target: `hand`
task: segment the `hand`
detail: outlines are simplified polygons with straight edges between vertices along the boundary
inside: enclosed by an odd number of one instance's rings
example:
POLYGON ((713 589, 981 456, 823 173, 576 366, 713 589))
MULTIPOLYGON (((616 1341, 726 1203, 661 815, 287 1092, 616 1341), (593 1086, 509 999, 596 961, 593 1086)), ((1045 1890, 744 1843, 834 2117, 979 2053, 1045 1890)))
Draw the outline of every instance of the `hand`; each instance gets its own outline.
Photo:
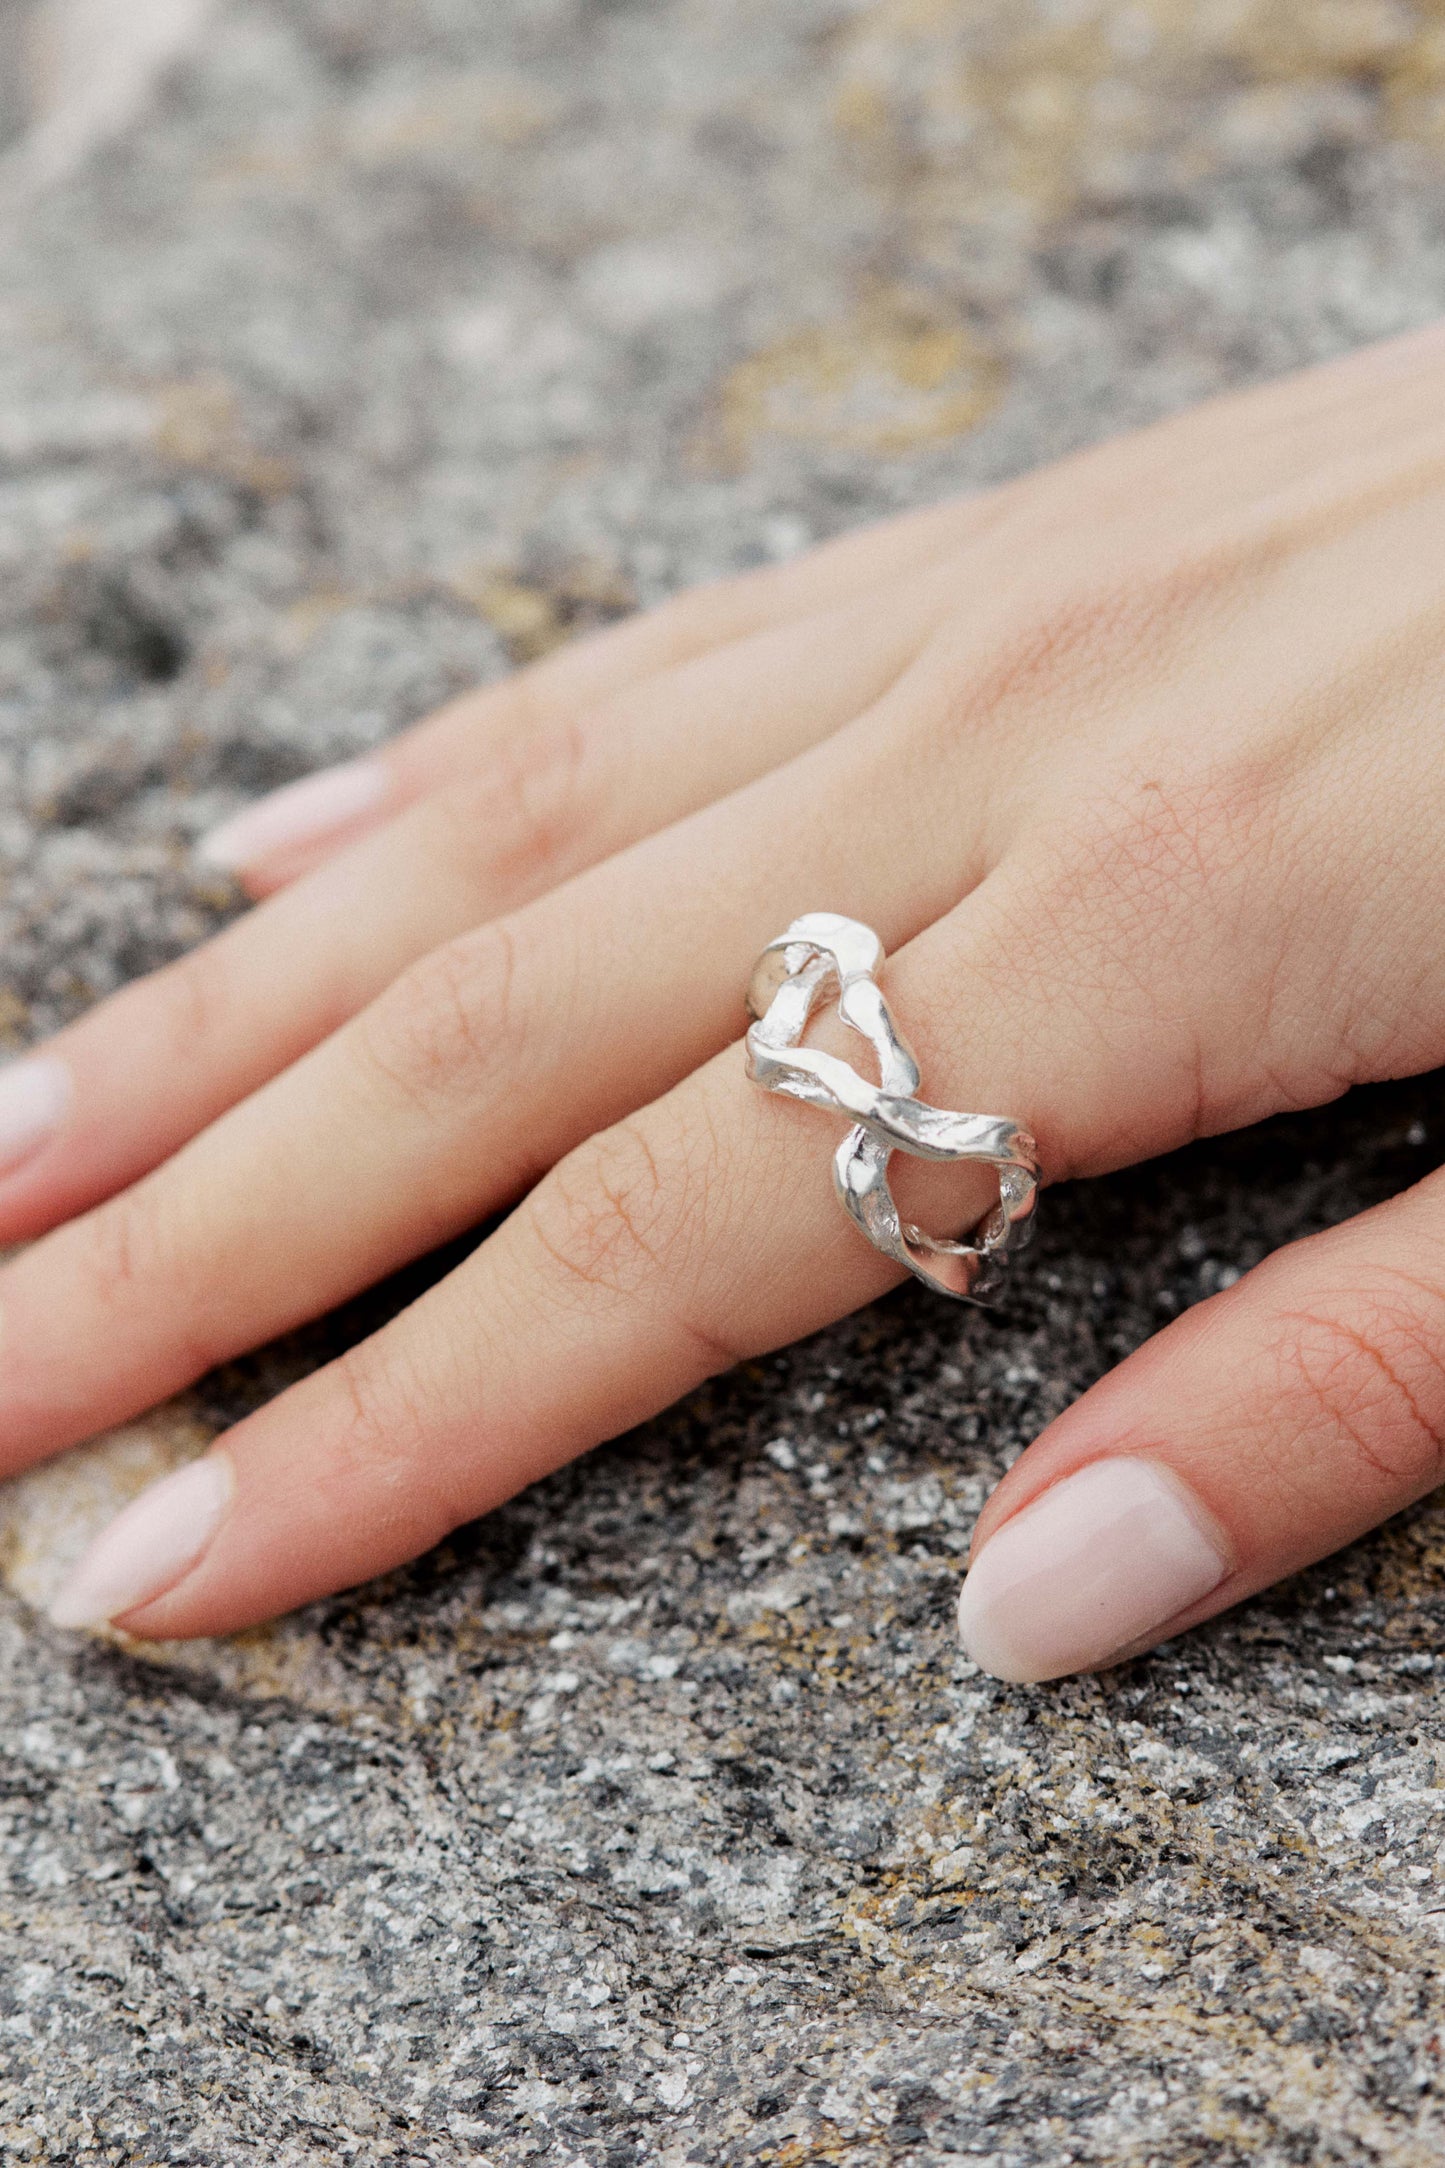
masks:
MULTIPOLYGON (((510 1202, 516 1209, 469 1259, 372 1339, 286 1392, 130 1507, 81 1564, 55 1615, 159 1637, 228 1631, 390 1567, 736 1360, 803 1334, 882 1291, 894 1273, 837 1210, 823 1119, 746 1082, 740 995, 757 950, 802 910, 832 908, 875 925, 891 953, 884 983, 936 1103, 1014 1116, 1035 1133, 1048 1179, 1090 1174, 1445 1058, 1445 334, 1434 331, 1196 413, 981 497, 862 533, 786 568, 687 596, 447 711, 390 750, 258 807, 213 845, 270 899, 200 951, 102 1005, 0 1082, 0 1242, 44 1236, 0 1273, 0 1438, 11 1470, 178 1390, 214 1364, 299 1323, 510 1202)), ((1157 1336, 1054 1423, 998 1488, 979 1525, 961 1615, 969 1651, 1007 1678, 1046 1677, 1150 1645, 1347 1541, 1437 1483, 1445 1421, 1445 1176, 1354 1222, 1285 1251, 1157 1336)), ((912 1161, 907 1211, 941 1208, 927 1174, 912 1161)))

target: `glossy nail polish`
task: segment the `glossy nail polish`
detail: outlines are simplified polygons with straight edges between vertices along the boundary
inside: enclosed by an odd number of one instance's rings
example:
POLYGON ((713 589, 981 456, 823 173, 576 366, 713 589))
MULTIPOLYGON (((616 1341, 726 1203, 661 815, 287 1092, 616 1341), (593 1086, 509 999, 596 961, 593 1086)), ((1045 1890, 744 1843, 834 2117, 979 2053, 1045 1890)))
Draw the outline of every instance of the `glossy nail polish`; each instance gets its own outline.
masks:
POLYGON ((55 1057, 41 1055, 22 1058, 0 1069, 0 1178, 17 1170, 59 1129, 73 1101, 73 1080, 67 1064, 55 1057))
POLYGON ((336 836, 380 807, 392 785, 389 771, 381 760, 362 758, 327 768, 270 794, 205 835, 195 847, 202 864, 239 874, 283 852, 300 849, 336 836))
POLYGON ((1094 1668, 1157 1631, 1219 1586, 1232 1568, 1222 1538, 1206 1511, 1175 1477, 1155 1461, 1130 1456, 1096 1460, 1050 1487, 996 1530, 969 1569, 959 1600, 959 1628, 965 1651, 983 1669, 1008 1681, 1036 1681, 1094 1668))
POLYGON ((214 1450, 153 1484, 129 1504, 90 1545, 50 1606, 51 1622, 65 1628, 93 1627, 106 1623, 164 1595, 199 1561, 228 1511, 235 1488, 230 1454, 214 1450))

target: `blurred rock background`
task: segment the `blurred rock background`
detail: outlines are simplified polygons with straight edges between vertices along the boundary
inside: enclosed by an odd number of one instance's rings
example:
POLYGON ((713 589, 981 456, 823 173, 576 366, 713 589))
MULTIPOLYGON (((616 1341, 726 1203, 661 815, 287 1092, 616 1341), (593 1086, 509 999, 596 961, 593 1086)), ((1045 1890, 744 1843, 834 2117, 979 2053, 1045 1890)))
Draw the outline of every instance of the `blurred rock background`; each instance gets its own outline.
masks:
MULTIPOLYGON (((116 1502, 400 1298, 395 1288, 0 1496, 1 2158, 62 2163, 921 2163, 1423 2163, 1440 2155, 1445 1885, 1445 1520, 1434 1505, 1202 1633, 1108 1677, 1024 1692, 981 1679, 955 1653, 949 1613, 972 1518, 998 1471, 1065 1400, 1159 1324, 1287 1240, 1356 1210, 1439 1160, 1438 1086, 1428 1079, 1051 1199, 1041 1240, 999 1315, 953 1314, 909 1290, 801 1348, 738 1373, 387 1582, 236 1642, 156 1652, 54 1636, 29 1606, 116 1502)), ((0 0, 0 1040, 15 1048, 215 926, 234 900, 193 871, 190 840, 253 793, 378 739, 449 692, 688 581, 794 551, 871 515, 979 484, 1197 397, 1429 319, 1445 301, 1445 7, 1436 0, 76 0, 0 0)))

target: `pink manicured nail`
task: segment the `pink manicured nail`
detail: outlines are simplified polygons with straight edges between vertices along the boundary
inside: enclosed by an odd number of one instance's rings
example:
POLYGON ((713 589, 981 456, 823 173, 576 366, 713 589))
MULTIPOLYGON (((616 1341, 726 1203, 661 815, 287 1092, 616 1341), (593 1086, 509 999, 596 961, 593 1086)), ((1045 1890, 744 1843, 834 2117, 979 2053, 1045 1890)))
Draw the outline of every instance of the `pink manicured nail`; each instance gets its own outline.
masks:
POLYGON ((57 1131, 71 1105, 74 1090, 72 1074, 66 1064, 53 1056, 37 1056, 20 1059, 0 1070, 0 1177, 16 1169, 57 1131))
POLYGON ((270 794, 201 838, 195 849, 202 863, 229 872, 241 872, 280 852, 306 846, 336 834, 378 808, 392 784, 388 768, 380 761, 364 757, 325 769, 270 794))
POLYGON ((986 1671, 1009 1681, 1037 1681, 1095 1667, 1154 1632, 1219 1586, 1231 1564, 1205 1513, 1175 1478, 1151 1460, 1118 1456, 1093 1462, 1052 1486, 995 1532, 967 1573, 959 1601, 959 1627, 966 1654, 986 1671))
POLYGON ((91 1544, 51 1604, 49 1617, 56 1626, 70 1629, 105 1624, 165 1594, 196 1564, 215 1534, 230 1505, 235 1487, 231 1461, 226 1452, 212 1452, 159 1480, 128 1505, 91 1544))

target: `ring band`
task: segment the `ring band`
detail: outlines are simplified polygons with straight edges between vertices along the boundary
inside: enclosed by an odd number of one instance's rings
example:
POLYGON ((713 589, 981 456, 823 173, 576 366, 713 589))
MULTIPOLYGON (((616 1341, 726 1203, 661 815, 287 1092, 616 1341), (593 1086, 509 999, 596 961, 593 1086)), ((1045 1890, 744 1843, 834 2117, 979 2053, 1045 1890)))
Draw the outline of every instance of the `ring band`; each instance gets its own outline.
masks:
POLYGON ((755 1020, 746 1034, 747 1074, 760 1086, 848 1118, 853 1124, 833 1158, 834 1184, 843 1207, 872 1244, 942 1295, 978 1302, 989 1300, 1002 1280, 1006 1254, 1028 1238, 1040 1175, 1033 1137, 1011 1120, 953 1112, 929 1105, 917 1096, 921 1076, 915 1056, 899 1032, 876 980, 886 955, 877 935, 860 921, 821 911, 801 916, 762 951, 749 982, 746 1005, 755 1020), (901 1218, 888 1182, 888 1163, 895 1149, 928 1161, 979 1161, 996 1168, 999 1201, 962 1240, 940 1240, 901 1218), (802 1044, 814 1008, 836 982, 840 1018, 872 1044, 881 1079, 875 1087, 840 1058, 802 1044))

